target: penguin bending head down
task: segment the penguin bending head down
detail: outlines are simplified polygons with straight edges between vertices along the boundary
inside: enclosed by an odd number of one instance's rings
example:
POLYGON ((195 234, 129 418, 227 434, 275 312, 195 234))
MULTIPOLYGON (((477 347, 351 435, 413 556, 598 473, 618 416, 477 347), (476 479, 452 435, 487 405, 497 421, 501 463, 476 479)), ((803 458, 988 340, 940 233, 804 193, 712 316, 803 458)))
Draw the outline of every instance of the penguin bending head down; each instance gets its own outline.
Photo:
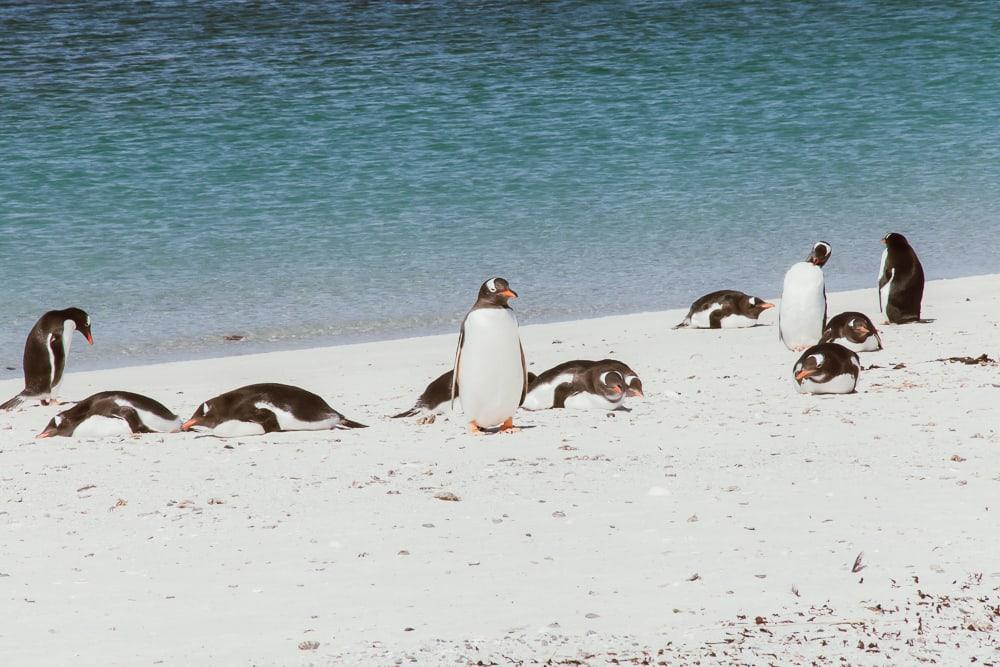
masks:
MULTIPOLYGON (((444 412, 450 402, 452 387, 456 396, 460 396, 460 388, 454 380, 454 371, 450 369, 428 384, 413 406, 408 410, 392 416, 392 419, 410 417, 420 415, 439 414, 444 412)), ((532 372, 527 373, 529 385, 533 382, 536 377, 532 372)))
POLYGON ((870 319, 864 313, 849 311, 837 315, 830 319, 820 340, 821 343, 837 343, 856 352, 876 351, 883 349, 882 341, 876 328, 870 319))
POLYGON ((845 394, 854 392, 861 367, 858 355, 844 346, 834 343, 820 343, 807 349, 795 364, 792 374, 798 393, 824 394, 845 394))
POLYGON ((84 311, 76 307, 46 312, 33 326, 26 339, 23 360, 25 387, 19 394, 0 405, 0 410, 9 410, 17 407, 27 399, 38 398, 44 406, 57 401, 72 341, 73 331, 79 331, 92 346, 93 344, 90 316, 84 311))
POLYGON ((622 407, 626 396, 644 396, 641 381, 632 369, 622 362, 610 358, 601 361, 576 360, 562 363, 542 373, 531 382, 522 407, 529 410, 538 410, 554 408, 615 410, 622 407))
POLYGON ((879 295, 880 309, 886 313, 887 323, 899 324, 919 321, 921 316, 921 305, 925 281, 922 266, 914 250, 902 234, 889 233, 881 240, 886 247, 882 255, 879 279, 879 295))
POLYGON ((527 390, 527 370, 516 317, 507 301, 518 296, 505 279, 497 277, 485 281, 479 289, 477 300, 465 318, 461 327, 456 354, 451 395, 453 403, 461 387, 460 401, 471 432, 478 434, 484 428, 499 426, 501 432, 514 431, 512 416, 523 401, 527 390))
POLYGON ((181 419, 160 403, 148 397, 125 391, 107 391, 94 394, 54 416, 37 438, 45 438, 57 436, 98 437, 115 435, 160 432, 178 432, 181 427, 181 419))
POLYGON ((221 394, 203 403, 181 427, 184 431, 208 432, 218 437, 238 437, 282 431, 363 428, 367 426, 351 420, 335 410, 319 396, 298 387, 274 383, 250 385, 221 394))
POLYGON ((788 270, 784 278, 782 297, 779 305, 778 322, 779 338, 790 350, 801 351, 819 341, 825 327, 827 310, 825 283, 822 268, 830 257, 832 250, 829 244, 821 241, 815 244, 811 253, 806 260, 795 264, 788 270))
POLYGON ((720 290, 705 295, 694 302, 684 320, 673 328, 691 327, 696 328, 740 328, 756 326, 759 315, 764 311, 775 306, 758 297, 751 296, 737 290, 720 290))

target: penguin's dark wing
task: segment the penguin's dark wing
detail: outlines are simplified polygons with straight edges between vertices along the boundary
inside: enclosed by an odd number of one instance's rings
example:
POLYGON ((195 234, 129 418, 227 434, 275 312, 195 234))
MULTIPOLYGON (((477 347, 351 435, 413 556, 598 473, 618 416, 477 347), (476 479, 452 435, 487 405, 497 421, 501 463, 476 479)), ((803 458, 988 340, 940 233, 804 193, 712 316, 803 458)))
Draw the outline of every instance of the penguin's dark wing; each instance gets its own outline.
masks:
POLYGON ((465 322, 463 319, 457 346, 451 386, 451 392, 450 407, 454 409, 454 401, 459 392, 458 381, 465 330, 465 322))
POLYGON ((523 348, 523 344, 519 340, 520 353, 522 369, 523 383, 521 397, 518 406, 520 407, 523 403, 528 392, 529 380, 529 375, 527 369, 525 356, 523 348))
POLYGON ((565 400, 574 393, 573 388, 573 383, 569 382, 561 384, 555 388, 552 408, 565 408, 565 400))
POLYGON ((266 433, 277 432, 282 430, 274 412, 264 408, 256 408, 250 417, 250 421, 260 424, 266 433))
POLYGON ((29 334, 25 344, 23 363, 25 382, 25 395, 36 395, 46 393, 51 386, 52 378, 52 371, 50 353, 50 342, 55 336, 35 327, 29 334))
POLYGON ((115 405, 107 410, 109 416, 115 417, 126 421, 134 434, 141 433, 150 433, 154 432, 144 424, 139 417, 135 409, 130 406, 115 405))

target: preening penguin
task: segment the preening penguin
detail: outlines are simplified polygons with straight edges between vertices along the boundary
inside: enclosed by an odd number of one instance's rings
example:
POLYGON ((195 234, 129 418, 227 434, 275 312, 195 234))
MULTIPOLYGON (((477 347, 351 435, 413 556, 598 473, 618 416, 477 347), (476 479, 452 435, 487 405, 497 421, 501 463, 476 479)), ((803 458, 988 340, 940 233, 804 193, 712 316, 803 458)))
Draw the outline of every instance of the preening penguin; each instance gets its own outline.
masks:
POLYGON ((829 320, 820 341, 822 343, 837 343, 855 352, 877 351, 883 349, 882 342, 876 327, 868 317, 862 313, 850 311, 838 314, 829 320))
POLYGON ((779 338, 790 350, 801 351, 819 340, 825 328, 827 308, 824 277, 822 269, 833 251, 828 243, 818 241, 807 259, 792 266, 785 275, 778 317, 779 338))
POLYGON ((684 320, 673 328, 675 329, 689 326, 695 328, 739 328, 755 326, 762 311, 775 307, 763 299, 734 290, 720 290, 703 296, 694 302, 684 320))
POLYGON ((282 431, 366 428, 363 424, 350 420, 327 404, 320 396, 295 386, 273 383, 250 385, 224 393, 203 403, 181 427, 184 431, 208 432, 219 437, 237 437, 282 431))
POLYGON ((90 318, 86 312, 75 307, 65 309, 49 311, 38 320, 29 333, 24 348, 23 365, 25 388, 16 396, 0 405, 0 410, 13 409, 28 399, 38 398, 44 406, 57 399, 72 341, 73 331, 79 331, 92 346, 93 342, 90 318))
POLYGON ((456 354, 452 388, 452 404, 458 396, 472 433, 480 433, 481 429, 498 426, 502 432, 514 430, 512 416, 523 401, 527 390, 527 370, 516 317, 507 301, 518 296, 504 278, 491 278, 482 284, 476 301, 464 320, 461 328, 456 354))
POLYGON ((882 240, 886 247, 882 255, 879 279, 879 290, 880 310, 884 311, 889 323, 901 324, 920 320, 922 298, 925 280, 922 266, 914 250, 903 235, 896 233, 889 233, 882 240))
POLYGON ((157 401, 142 395, 123 391, 104 391, 90 396, 52 418, 46 427, 37 437, 44 438, 57 436, 98 437, 131 433, 178 432, 181 427, 181 419, 157 401))
POLYGON ((796 390, 800 393, 825 394, 843 394, 852 393, 855 389, 861 367, 858 355, 844 346, 834 343, 820 343, 807 349, 795 364, 793 374, 796 390))
POLYGON ((642 382, 632 369, 622 362, 610 358, 601 361, 577 360, 562 363, 542 373, 530 383, 523 405, 524 409, 537 410, 554 408, 614 410, 622 406, 627 396, 643 396, 642 382))

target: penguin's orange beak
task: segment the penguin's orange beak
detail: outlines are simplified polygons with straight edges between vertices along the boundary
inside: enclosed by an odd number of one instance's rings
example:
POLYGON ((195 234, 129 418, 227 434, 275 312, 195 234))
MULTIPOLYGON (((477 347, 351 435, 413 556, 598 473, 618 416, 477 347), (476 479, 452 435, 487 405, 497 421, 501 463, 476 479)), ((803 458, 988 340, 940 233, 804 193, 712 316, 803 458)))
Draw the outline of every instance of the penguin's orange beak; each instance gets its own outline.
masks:
POLYGON ((766 310, 769 309, 774 308, 774 304, 766 302, 765 302, 760 305, 762 310, 766 310))
POLYGON ((90 345, 93 345, 94 343, 92 335, 89 331, 85 335, 86 339, 90 345))
POLYGON ((614 385, 609 388, 616 394, 620 394, 623 393, 623 388, 619 385, 614 385))
POLYGON ((804 369, 800 371, 795 375, 796 381, 800 381, 816 373, 818 371, 815 369, 804 369))
POLYGON ((861 334, 863 335, 867 335, 871 333, 868 328, 862 325, 863 326, 860 326, 856 327, 856 331, 861 334))
POLYGON ((198 417, 193 417, 182 424, 181 429, 183 431, 189 431, 191 428, 199 423, 198 417))
POLYGON ((642 390, 637 388, 630 388, 629 391, 629 395, 633 396, 644 397, 644 394, 642 390))
POLYGON ((516 298, 518 297, 517 293, 510 289, 507 289, 500 293, 500 295, 505 297, 508 298, 516 298))

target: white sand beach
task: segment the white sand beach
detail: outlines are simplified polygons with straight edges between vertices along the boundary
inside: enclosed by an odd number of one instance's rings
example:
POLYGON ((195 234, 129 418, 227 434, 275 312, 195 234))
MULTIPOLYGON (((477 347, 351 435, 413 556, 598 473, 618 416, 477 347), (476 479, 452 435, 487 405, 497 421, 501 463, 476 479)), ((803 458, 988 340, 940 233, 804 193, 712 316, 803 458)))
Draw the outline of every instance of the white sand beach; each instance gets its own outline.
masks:
MULTIPOLYGON (((679 310, 521 327, 529 366, 536 373, 566 359, 615 357, 631 365, 643 379, 647 398, 628 402, 632 412, 519 411, 520 434, 472 436, 458 413, 426 425, 386 417, 409 407, 426 384, 453 363, 455 335, 77 373, 70 368, 62 389, 67 400, 114 388, 153 396, 187 418, 204 399, 251 382, 285 382, 313 390, 367 429, 220 439, 190 433, 104 439, 33 439, 59 408, 38 406, 0 415, 0 466, 3 533, 0 573, 0 653, 5 664, 519 664, 608 664, 888 664, 1000 663, 1000 367, 936 361, 960 356, 1000 358, 1000 275, 929 282, 923 305, 928 324, 881 327, 885 351, 863 354, 858 393, 828 397, 798 395, 790 373, 797 356, 778 343, 773 310, 763 314, 763 326, 742 330, 670 330, 685 314, 679 310)), ((830 294, 830 314, 859 309, 880 322, 876 289, 830 294)), ((0 400, 20 391, 20 380, 0 382, 0 400)))

